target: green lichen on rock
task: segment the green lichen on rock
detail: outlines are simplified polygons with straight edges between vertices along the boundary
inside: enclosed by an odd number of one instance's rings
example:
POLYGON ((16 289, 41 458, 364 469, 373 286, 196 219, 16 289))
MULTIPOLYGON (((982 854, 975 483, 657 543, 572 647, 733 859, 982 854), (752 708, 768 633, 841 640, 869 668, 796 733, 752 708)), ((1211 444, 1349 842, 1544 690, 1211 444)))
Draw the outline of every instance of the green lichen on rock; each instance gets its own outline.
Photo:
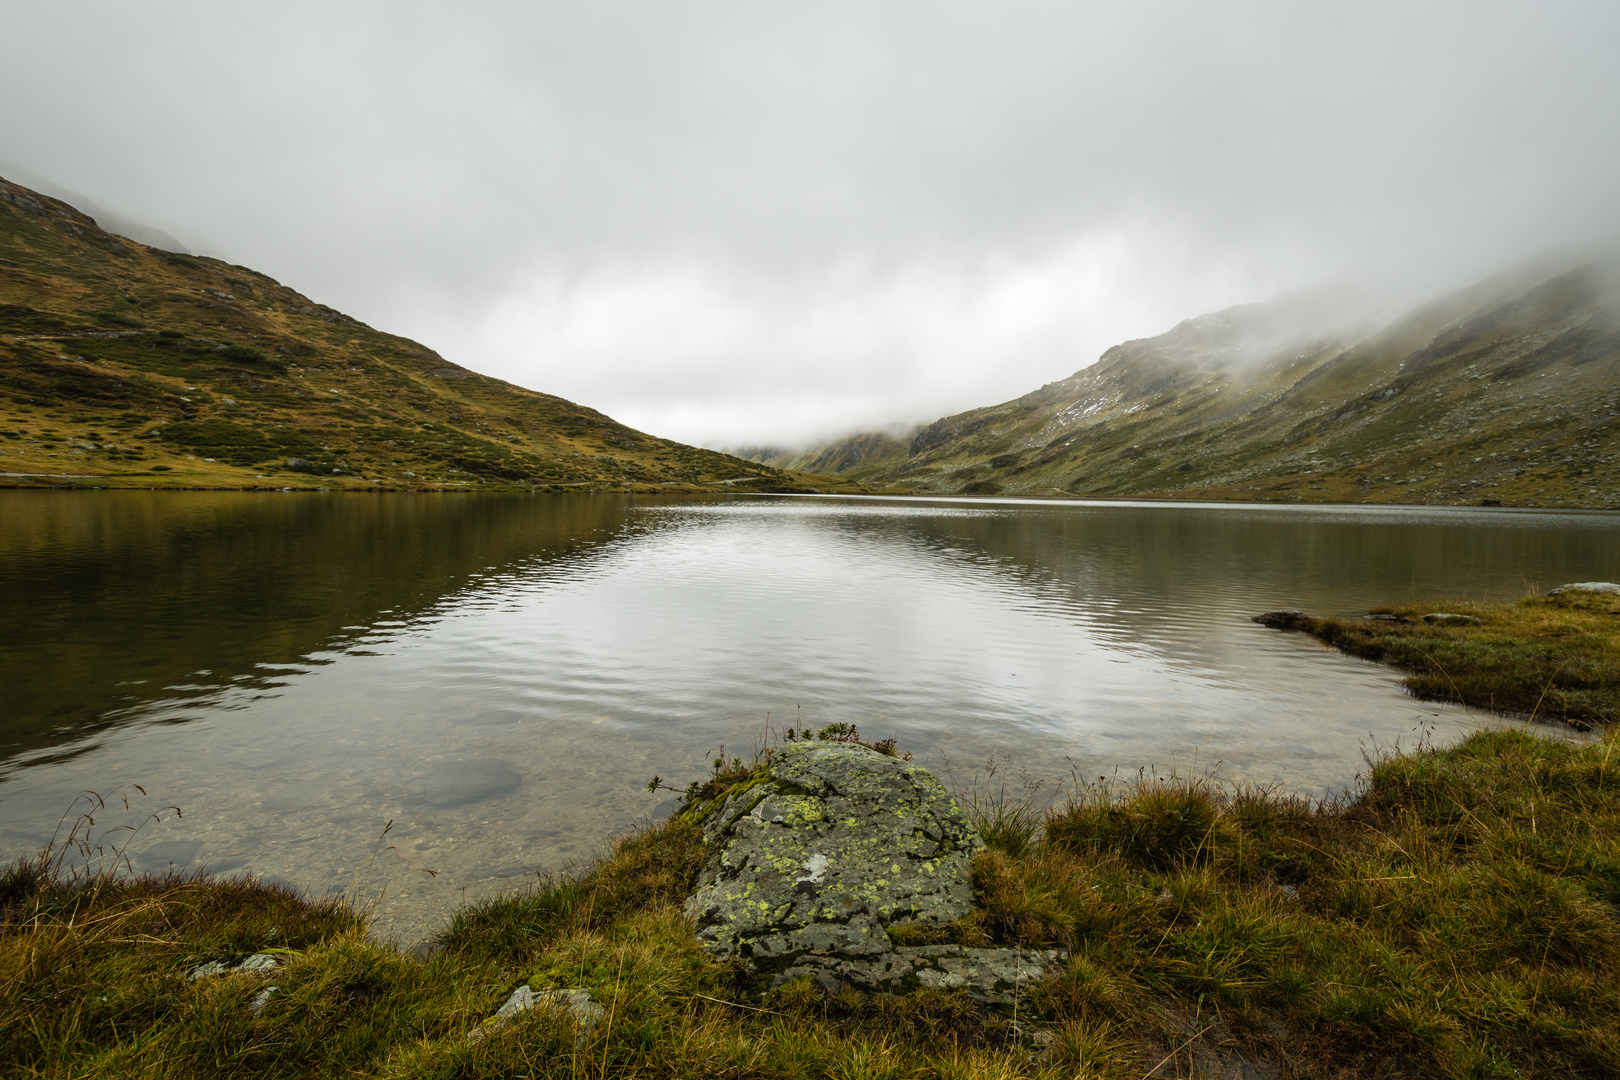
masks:
POLYGON ((946 927, 972 912, 974 897, 969 872, 972 857, 984 846, 965 813, 929 769, 852 743, 806 742, 784 746, 757 775, 687 813, 702 824, 710 858, 685 909, 694 918, 700 940, 711 951, 739 956, 779 982, 807 973, 826 983, 847 982, 896 989, 917 985, 968 986, 991 998, 1040 973, 1040 958, 1031 952, 939 946, 897 948, 886 930, 892 923, 946 927))

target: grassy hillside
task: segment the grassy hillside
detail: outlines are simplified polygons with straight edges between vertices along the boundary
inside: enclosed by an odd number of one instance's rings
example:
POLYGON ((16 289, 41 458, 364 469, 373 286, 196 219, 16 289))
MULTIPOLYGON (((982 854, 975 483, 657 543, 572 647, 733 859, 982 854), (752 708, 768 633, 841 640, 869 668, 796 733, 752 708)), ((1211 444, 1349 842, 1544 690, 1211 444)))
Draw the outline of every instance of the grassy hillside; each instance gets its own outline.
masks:
POLYGON ((0 179, 0 485, 465 489, 508 485, 555 490, 630 486, 637 490, 778 490, 850 485, 768 467, 644 434, 587 407, 471 372, 413 341, 381 332, 242 266, 151 248, 112 234, 66 204, 0 179))
POLYGON ((943 418, 874 456, 877 436, 861 436, 771 463, 801 467, 811 461, 850 477, 939 492, 1262 499, 1305 501, 1620 507, 1620 259, 1606 257, 1528 264, 1408 313, 1376 331, 1312 330, 1325 324, 1321 312, 1298 298, 1236 308, 1186 321, 1164 335, 1114 346, 1096 364, 1011 402, 943 418))

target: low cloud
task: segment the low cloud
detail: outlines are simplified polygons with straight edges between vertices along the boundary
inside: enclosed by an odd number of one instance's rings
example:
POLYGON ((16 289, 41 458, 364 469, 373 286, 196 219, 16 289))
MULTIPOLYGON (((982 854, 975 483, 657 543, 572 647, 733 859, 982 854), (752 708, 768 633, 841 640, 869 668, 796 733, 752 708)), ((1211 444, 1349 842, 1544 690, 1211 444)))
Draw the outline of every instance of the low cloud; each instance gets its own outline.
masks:
POLYGON ((1600 239, 1620 232, 1620 6, 1445 0, 1327 7, 1254 0, 1087 5, 1018 0, 996 5, 939 0, 768 6, 739 0, 550 2, 377 0, 244 6, 189 0, 76 0, 9 11, 0 56, 0 155, 136 221, 261 270, 371 323, 417 337, 464 364, 595 406, 655 432, 712 444, 801 440, 1003 400, 1073 371, 1122 338, 1155 333, 1199 312, 1349 276, 1418 295, 1488 273, 1542 246, 1600 239))
POLYGON ((779 275, 745 274, 724 262, 614 263, 578 273, 542 268, 521 276, 496 296, 452 312, 426 310, 427 299, 398 317, 489 373, 590 403, 639 428, 709 446, 796 445, 862 428, 930 420, 943 414, 1008 399, 1083 366, 1116 341, 1160 332, 1188 313, 1228 305, 1284 286, 1261 268, 1211 259, 1207 250, 1138 222, 1096 230, 1041 249, 889 262, 852 256, 828 266, 779 275))

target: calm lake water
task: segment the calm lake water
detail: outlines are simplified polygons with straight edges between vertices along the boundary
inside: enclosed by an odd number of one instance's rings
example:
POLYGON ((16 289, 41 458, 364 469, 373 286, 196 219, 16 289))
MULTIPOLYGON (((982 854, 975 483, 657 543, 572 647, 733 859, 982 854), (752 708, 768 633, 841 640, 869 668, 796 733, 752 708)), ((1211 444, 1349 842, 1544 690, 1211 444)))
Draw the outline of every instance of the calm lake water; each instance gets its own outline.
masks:
POLYGON ((683 785, 720 745, 744 754, 772 728, 854 721, 868 737, 895 737, 963 794, 1150 770, 1192 772, 1322 794, 1352 783, 1366 747, 1411 741, 1420 723, 1449 740, 1489 720, 1406 698, 1391 672, 1247 620, 1279 606, 1342 614, 1408 598, 1516 598, 1532 587, 1620 576, 1620 515, 1174 504, 727 497, 673 498, 8 491, 0 508, 0 859, 38 850, 78 792, 139 783, 127 821, 174 803, 185 817, 145 825, 127 847, 135 866, 245 871, 379 902, 379 932, 408 940, 427 934, 460 900, 575 865, 668 803, 644 787, 654 772, 683 785))

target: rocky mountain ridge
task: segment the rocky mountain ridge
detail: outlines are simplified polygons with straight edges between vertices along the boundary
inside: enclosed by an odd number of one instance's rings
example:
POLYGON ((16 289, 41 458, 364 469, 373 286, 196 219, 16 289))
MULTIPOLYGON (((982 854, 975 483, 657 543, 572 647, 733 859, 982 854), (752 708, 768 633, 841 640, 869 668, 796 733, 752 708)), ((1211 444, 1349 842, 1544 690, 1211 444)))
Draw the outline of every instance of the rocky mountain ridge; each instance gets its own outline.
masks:
POLYGON ((1377 326, 1333 326, 1320 297, 1291 297, 1190 318, 1163 335, 1115 345, 1093 365, 1010 402, 949 416, 917 429, 908 442, 868 432, 799 454, 769 458, 776 467, 819 467, 845 476, 938 493, 1251 499, 1298 501, 1620 507, 1620 256, 1568 254, 1533 260, 1377 326))

